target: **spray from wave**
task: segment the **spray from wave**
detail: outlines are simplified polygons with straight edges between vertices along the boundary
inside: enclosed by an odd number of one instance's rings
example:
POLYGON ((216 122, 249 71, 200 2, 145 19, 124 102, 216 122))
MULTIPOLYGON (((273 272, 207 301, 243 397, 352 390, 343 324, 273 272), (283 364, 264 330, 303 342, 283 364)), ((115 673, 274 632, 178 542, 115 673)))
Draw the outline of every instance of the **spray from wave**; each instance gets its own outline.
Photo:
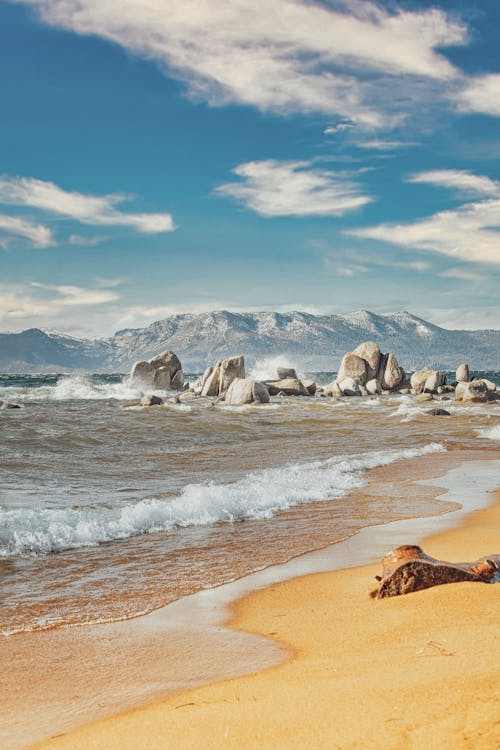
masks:
POLYGON ((69 549, 92 546, 141 534, 163 532, 182 527, 211 525, 215 523, 243 521, 247 519, 269 519, 279 512, 299 504, 335 499, 364 484, 364 474, 366 470, 398 461, 445 450, 441 444, 433 443, 419 449, 375 451, 355 457, 337 457, 326 460, 275 468, 248 474, 238 481, 228 484, 203 483, 186 485, 178 496, 171 498, 150 497, 124 507, 99 506, 61 509, 48 508, 0 510, 0 557, 36 555, 69 549))

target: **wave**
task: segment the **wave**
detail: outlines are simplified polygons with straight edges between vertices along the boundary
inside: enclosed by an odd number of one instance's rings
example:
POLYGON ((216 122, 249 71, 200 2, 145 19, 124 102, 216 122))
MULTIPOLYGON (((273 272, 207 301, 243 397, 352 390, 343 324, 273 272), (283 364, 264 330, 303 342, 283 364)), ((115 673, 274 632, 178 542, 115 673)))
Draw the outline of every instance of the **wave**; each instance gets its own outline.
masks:
POLYGON ((131 400, 140 398, 143 394, 139 389, 130 387, 127 376, 116 383, 116 378, 101 376, 70 375, 59 377, 55 383, 40 385, 36 387, 13 385, 0 388, 0 400, 5 400, 21 402, 97 400, 131 400))
POLYGON ((486 429, 478 430, 478 434, 482 437, 485 437, 494 440, 500 441, 500 424, 497 424, 492 427, 486 429))
POLYGON ((178 528, 257 519, 269 519, 279 512, 300 504, 338 498, 363 485, 366 470, 398 461, 445 450, 441 444, 432 443, 421 448, 370 452, 354 458, 343 456, 302 464, 297 464, 250 473, 238 481, 226 484, 204 483, 186 485, 178 496, 167 498, 151 497, 126 506, 112 508, 105 506, 32 509, 0 509, 0 557, 27 556, 43 554, 70 549, 93 546, 142 534, 163 532, 178 528))

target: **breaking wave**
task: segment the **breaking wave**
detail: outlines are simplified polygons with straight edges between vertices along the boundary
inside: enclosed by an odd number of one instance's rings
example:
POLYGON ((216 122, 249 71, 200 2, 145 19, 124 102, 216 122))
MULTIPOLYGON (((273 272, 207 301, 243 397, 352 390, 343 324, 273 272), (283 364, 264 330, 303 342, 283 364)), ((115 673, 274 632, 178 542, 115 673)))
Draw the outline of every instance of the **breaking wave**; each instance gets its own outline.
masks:
POLYGON ((497 424, 490 428, 479 430, 478 433, 480 436, 488 438, 494 440, 500 441, 500 424, 497 424))
POLYGON ((51 553, 68 549, 93 546, 142 534, 164 532, 176 528, 255 519, 269 519, 278 512, 299 504, 338 498, 363 485, 366 470, 398 461, 445 450, 440 443, 432 443, 418 449, 375 451, 353 458, 344 456, 302 464, 264 470, 248 474, 238 481, 226 484, 204 483, 186 485, 180 494, 172 498, 151 497, 125 506, 98 505, 91 507, 0 509, 0 557, 26 556, 51 553))

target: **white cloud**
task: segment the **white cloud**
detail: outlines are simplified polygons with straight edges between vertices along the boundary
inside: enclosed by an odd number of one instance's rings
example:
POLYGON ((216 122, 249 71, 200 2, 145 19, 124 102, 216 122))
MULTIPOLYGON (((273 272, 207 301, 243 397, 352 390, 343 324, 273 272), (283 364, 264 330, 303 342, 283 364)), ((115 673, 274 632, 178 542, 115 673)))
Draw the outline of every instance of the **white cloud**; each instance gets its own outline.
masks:
POLYGON ((28 284, 0 284, 0 322, 7 325, 11 325, 17 321, 29 321, 30 325, 44 325, 53 323, 54 319, 60 321, 61 314, 66 314, 70 308, 88 307, 105 304, 119 299, 120 295, 109 289, 91 289, 73 285, 52 285, 33 282, 28 284))
POLYGON ((462 205, 453 210, 439 212, 425 219, 407 223, 385 223, 366 228, 347 230, 348 235, 387 242, 406 248, 416 248, 471 262, 481 262, 500 265, 500 199, 490 199, 462 205))
POLYGON ((496 73, 492 73, 465 80, 465 84, 461 90, 456 94, 456 99, 459 109, 466 112, 472 112, 500 116, 500 74, 496 73))
POLYGON ((456 267, 452 267, 442 271, 438 274, 440 277, 469 282, 480 282, 484 280, 484 276, 464 268, 456 267))
POLYGON ((155 61, 170 74, 184 81, 191 95, 217 105, 232 102, 252 105, 264 110, 334 113, 373 128, 387 121, 383 106, 389 107, 393 92, 383 87, 386 97, 385 106, 377 97, 370 102, 373 76, 402 76, 446 82, 456 77, 457 71, 439 50, 466 42, 466 28, 441 10, 429 9, 414 12, 403 10, 388 12, 375 2, 333 2, 329 4, 299 0, 200 0, 63 0, 12 0, 36 7, 43 21, 82 34, 94 34, 121 45, 129 52, 155 61), (367 72, 372 79, 365 84, 362 78, 367 72))
POLYGON ((0 181, 0 203, 7 205, 24 206, 48 212, 59 214, 84 224, 100 226, 129 226, 142 233, 172 232, 175 228, 171 215, 167 213, 125 213, 116 209, 117 205, 129 199, 127 195, 115 194, 97 196, 64 190, 54 183, 33 178, 1 176, 0 181))
POLYGON ((419 145, 418 143, 409 141, 383 140, 373 139, 356 143, 357 147, 369 150, 384 151, 390 151, 407 148, 419 145))
POLYGON ((0 232, 5 233, 6 237, 0 238, 0 245, 5 247, 8 243, 10 238, 15 237, 20 237, 24 239, 28 239, 34 246, 40 248, 47 247, 55 243, 51 230, 47 227, 41 224, 33 222, 27 219, 23 218, 0 214, 0 232))
POLYGON ((454 189, 464 193, 482 196, 500 196, 500 182, 493 180, 486 176, 476 175, 467 171, 457 170, 435 170, 418 173, 413 175, 408 178, 408 182, 415 183, 425 183, 454 189))
POLYGON ((341 122, 335 125, 326 127, 323 132, 324 134, 328 135, 337 134, 335 133, 346 131, 351 129, 354 127, 354 123, 350 122, 341 122))
POLYGON ((215 194, 235 199, 261 216, 271 217, 286 216, 341 216, 374 200, 370 196, 363 194, 361 186, 344 174, 311 167, 311 162, 303 161, 294 162, 290 161, 264 160, 245 163, 238 166, 232 171, 243 181, 222 184, 215 189, 215 194))

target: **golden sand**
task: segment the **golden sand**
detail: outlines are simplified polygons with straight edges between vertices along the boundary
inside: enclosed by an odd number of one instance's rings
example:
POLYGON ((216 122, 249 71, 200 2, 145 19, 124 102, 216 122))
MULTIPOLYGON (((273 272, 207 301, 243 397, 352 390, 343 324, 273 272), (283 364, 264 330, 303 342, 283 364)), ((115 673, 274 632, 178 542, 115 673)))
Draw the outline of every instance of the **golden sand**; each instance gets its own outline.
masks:
MULTIPOLYGON (((303 577, 252 593, 236 604, 230 626, 272 637, 288 647, 290 658, 286 663, 258 673, 178 693, 156 703, 85 726, 35 746, 47 750, 154 750, 270 748, 385 750, 500 750, 500 649, 498 643, 500 619, 500 585, 461 583, 442 586, 392 599, 372 600, 369 596, 379 565, 303 577)), ((429 555, 453 561, 470 560, 500 551, 500 492, 494 505, 468 516, 465 526, 425 540, 424 548, 429 555)))

